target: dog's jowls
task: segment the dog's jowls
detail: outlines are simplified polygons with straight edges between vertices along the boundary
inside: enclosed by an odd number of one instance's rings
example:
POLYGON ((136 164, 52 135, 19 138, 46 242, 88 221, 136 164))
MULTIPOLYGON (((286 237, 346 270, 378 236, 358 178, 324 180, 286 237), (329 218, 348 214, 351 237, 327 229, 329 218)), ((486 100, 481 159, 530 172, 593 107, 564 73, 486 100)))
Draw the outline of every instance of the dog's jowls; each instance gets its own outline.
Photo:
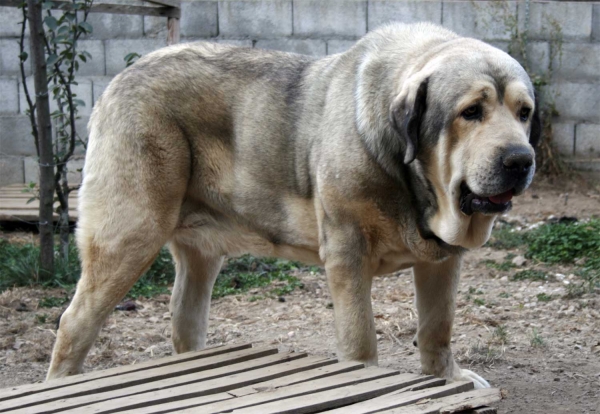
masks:
POLYGON ((89 125, 90 134, 79 204, 77 242, 81 252, 82 276, 73 299, 60 323, 48 378, 77 374, 105 318, 152 262, 161 247, 167 242, 176 262, 177 274, 171 301, 173 345, 178 353, 205 347, 211 291, 224 257, 249 253, 297 260, 324 265, 334 303, 335 323, 340 357, 377 365, 376 337, 370 295, 372 276, 413 267, 419 322, 417 337, 423 372, 454 380, 473 380, 478 387, 490 386, 479 376, 456 365, 450 347, 462 252, 482 245, 488 238, 496 215, 510 209, 511 199, 529 186, 535 169, 532 145, 540 134, 533 88, 522 66, 502 51, 429 24, 386 26, 371 33, 346 52, 316 60, 304 56, 206 43, 181 44, 150 53, 115 78, 95 106, 89 125))

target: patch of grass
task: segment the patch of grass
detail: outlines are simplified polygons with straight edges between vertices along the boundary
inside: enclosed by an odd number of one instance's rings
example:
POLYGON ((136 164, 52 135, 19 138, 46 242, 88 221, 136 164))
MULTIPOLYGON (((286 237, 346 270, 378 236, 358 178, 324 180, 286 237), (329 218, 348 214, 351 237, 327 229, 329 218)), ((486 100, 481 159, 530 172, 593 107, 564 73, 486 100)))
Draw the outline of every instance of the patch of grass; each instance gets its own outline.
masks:
POLYGON ((503 350, 496 347, 489 341, 484 343, 484 342, 478 340, 477 342, 462 352, 459 351, 456 356, 458 361, 469 364, 477 364, 487 366, 491 366, 503 357, 503 350))
POLYGON ((473 294, 482 295, 483 293, 483 291, 476 289, 473 287, 469 287, 468 292, 469 294, 473 294))
POLYGON ((484 260, 482 263, 486 265, 487 268, 495 269, 501 271, 508 271, 511 269, 516 267, 514 264, 507 260, 501 263, 499 263, 493 260, 489 259, 488 260, 484 260))
POLYGON ((551 295, 547 295, 546 293, 541 293, 536 296, 538 301, 541 302, 549 302, 556 298, 555 297, 551 295))
MULTIPOLYGON (((39 258, 39 247, 32 244, 24 244, 10 243, 5 240, 0 240, 0 292, 14 286, 24 286, 61 287, 68 290, 73 290, 81 274, 78 252, 74 240, 70 245, 70 252, 68 260, 64 260, 56 252, 55 275, 53 279, 43 279, 40 275, 38 262, 39 258)), ((218 298, 226 295, 243 293, 253 288, 266 286, 275 282, 274 288, 269 290, 269 294, 275 296, 287 295, 297 288, 302 287, 302 282, 290 273, 301 268, 299 263, 270 258, 260 259, 247 255, 239 258, 228 260, 217 279, 213 292, 213 297, 218 298)), ((150 297, 160 294, 170 293, 168 287, 174 282, 175 276, 174 264, 169 249, 163 248, 150 268, 135 284, 129 292, 127 297, 150 297)), ((64 298, 44 298, 40 303, 41 307, 63 306, 66 302, 64 298)), ((301 269, 319 273, 320 268, 312 266, 301 269)))
POLYGON ((249 255, 245 255, 238 258, 230 259, 224 267, 221 272, 215 283, 212 297, 217 298, 233 294, 238 294, 243 293, 253 288, 264 287, 276 281, 276 287, 268 291, 270 295, 277 296, 283 296, 289 294, 295 289, 303 286, 299 279, 291 274, 291 272, 300 269, 301 265, 297 263, 273 258, 258 259, 249 255))
POLYGON ((504 250, 513 249, 525 245, 527 242, 527 232, 518 231, 509 225, 503 225, 494 229, 490 238, 486 244, 486 246, 498 249, 506 249, 504 250))
POLYGON ((47 314, 36 314, 36 322, 39 324, 44 324, 47 322, 48 316, 47 314))
POLYGON ((483 299, 479 298, 475 298, 473 301, 475 305, 482 306, 484 306, 485 305, 485 301, 483 299))
MULTIPOLYGON (((600 252, 600 220, 591 220, 588 222, 576 222, 570 223, 548 224, 540 227, 531 232, 528 245, 528 256, 545 263, 573 263, 576 259, 584 257, 595 258, 600 252)), ((600 265, 600 259, 597 264, 600 265)))
POLYGON ((48 297, 43 297, 39 302, 39 306, 44 308, 61 307, 65 304, 69 303, 70 299, 68 296, 60 297, 46 296, 48 297))
POLYGON ((512 278, 513 281, 526 280, 532 280, 543 281, 547 280, 547 274, 542 271, 534 269, 529 269, 521 271, 514 274, 512 278))
POLYGON ((504 345, 509 342, 507 341, 509 340, 508 336, 508 331, 505 325, 500 325, 495 328, 495 329, 492 335, 493 340, 496 342, 502 344, 500 345, 504 345))
POLYGON ((511 295, 509 293, 505 292, 501 292, 498 296, 502 298, 509 298, 511 295))
POLYGON ((530 343, 532 347, 537 348, 545 347, 545 341, 541 335, 537 330, 536 328, 533 328, 530 340, 530 343))

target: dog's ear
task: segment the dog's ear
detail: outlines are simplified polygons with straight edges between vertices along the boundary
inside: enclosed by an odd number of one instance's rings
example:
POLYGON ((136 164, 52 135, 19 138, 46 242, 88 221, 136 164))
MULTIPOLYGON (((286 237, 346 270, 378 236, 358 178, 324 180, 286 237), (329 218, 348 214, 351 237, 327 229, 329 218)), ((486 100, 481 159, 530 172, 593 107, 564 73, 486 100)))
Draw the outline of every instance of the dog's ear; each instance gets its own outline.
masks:
POLYGON ((536 94, 535 101, 535 107, 534 112, 531 119, 531 123, 529 140, 530 144, 535 148, 537 147, 540 141, 541 137, 541 131, 542 127, 539 112, 539 100, 536 94))
POLYGON ((410 93, 410 87, 408 93, 402 94, 392 103, 390 110, 390 121, 394 130, 399 134, 405 145, 404 158, 404 163, 409 164, 415 159, 419 144, 419 137, 421 126, 421 122, 426 110, 428 83, 428 77, 419 84, 416 93, 410 93))

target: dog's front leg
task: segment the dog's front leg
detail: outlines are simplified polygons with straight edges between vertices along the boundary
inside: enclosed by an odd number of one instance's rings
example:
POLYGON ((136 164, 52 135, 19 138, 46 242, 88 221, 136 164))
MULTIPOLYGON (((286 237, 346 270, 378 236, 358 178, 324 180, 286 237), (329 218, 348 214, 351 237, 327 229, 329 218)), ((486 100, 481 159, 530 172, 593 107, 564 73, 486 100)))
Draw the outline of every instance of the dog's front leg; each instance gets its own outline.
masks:
POLYGON ((325 267, 330 291, 333 299, 336 333, 338 344, 339 358, 363 362, 368 366, 377 365, 377 348, 375 327, 371 303, 371 288, 372 278, 368 258, 365 253, 365 243, 359 231, 353 228, 335 229, 327 228, 325 248, 325 267))
POLYGON ((450 345, 455 309, 456 296, 460 275, 461 260, 460 256, 453 256, 440 263, 417 263, 413 269, 416 292, 416 302, 419 318, 417 338, 423 373, 433 375, 455 381, 462 380, 473 381, 476 388, 486 388, 491 386, 486 380, 469 370, 459 368, 454 359, 450 345))

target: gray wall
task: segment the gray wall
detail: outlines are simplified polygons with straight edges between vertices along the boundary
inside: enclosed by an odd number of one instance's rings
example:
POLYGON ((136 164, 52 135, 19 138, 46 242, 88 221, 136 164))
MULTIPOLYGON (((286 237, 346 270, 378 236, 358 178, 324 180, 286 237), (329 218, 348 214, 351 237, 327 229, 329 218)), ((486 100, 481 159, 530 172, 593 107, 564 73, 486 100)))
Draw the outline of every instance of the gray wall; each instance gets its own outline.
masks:
MULTIPOLYGON (((506 50, 510 36, 503 19, 498 18, 498 8, 483 2, 421 1, 357 1, 276 0, 266 1, 182 1, 181 41, 208 40, 258 48, 274 49, 318 56, 342 52, 367 32, 388 21, 412 22, 429 21, 440 24, 461 34, 482 39, 506 50)), ((529 50, 534 70, 544 72, 549 66, 549 18, 560 23, 564 37, 562 66, 555 71, 550 88, 554 95, 559 116, 554 120, 556 147, 580 168, 600 170, 600 4, 581 2, 541 2, 531 1, 529 13, 529 36, 532 41, 529 50)), ((92 54, 93 59, 80 67, 77 94, 86 104, 81 113, 80 125, 85 125, 93 105, 112 77, 125 67, 123 57, 132 51, 144 54, 166 45, 166 18, 120 15, 92 14, 89 20, 94 28, 94 34, 81 42, 81 47, 92 54)), ((25 111, 26 107, 22 84, 19 79, 17 39, 19 32, 20 11, 16 8, 0 7, 0 185, 37 180, 35 152, 25 111)), ((506 3, 508 12, 517 17, 518 25, 525 26, 525 3, 506 3)), ((75 160, 71 170, 81 166, 82 160, 75 160)))

